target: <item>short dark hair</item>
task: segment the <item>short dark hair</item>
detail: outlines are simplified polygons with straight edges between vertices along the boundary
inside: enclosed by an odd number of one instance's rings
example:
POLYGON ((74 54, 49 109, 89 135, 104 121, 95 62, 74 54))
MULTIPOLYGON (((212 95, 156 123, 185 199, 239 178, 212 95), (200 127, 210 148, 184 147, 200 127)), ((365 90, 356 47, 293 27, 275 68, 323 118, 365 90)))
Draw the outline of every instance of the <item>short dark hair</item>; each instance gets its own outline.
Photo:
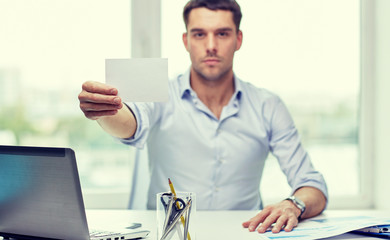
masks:
POLYGON ((183 13, 183 17, 186 28, 187 30, 189 14, 193 9, 198 8, 204 7, 211 10, 227 10, 232 12, 233 14, 233 21, 236 27, 237 33, 239 30, 240 24, 242 16, 241 9, 237 2, 234 0, 191 0, 185 5, 183 13))

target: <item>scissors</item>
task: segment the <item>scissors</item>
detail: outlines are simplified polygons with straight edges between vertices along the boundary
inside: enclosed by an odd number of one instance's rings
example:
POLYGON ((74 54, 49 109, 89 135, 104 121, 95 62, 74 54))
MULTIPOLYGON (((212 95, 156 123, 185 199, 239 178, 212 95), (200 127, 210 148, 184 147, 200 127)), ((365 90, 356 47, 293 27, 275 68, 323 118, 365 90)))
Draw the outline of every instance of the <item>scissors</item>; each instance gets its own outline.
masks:
POLYGON ((161 201, 165 209, 165 212, 167 216, 166 219, 167 224, 168 224, 172 223, 175 218, 183 211, 186 205, 184 201, 182 199, 174 197, 173 193, 163 193, 161 197, 161 201))
MULTIPOLYGON (((184 238, 182 239, 187 239, 188 234, 189 214, 190 209, 192 204, 192 200, 190 199, 187 204, 186 207, 184 203, 184 205, 185 207, 180 209, 180 211, 175 216, 169 224, 165 225, 164 226, 164 231, 163 235, 160 240, 165 240, 176 225, 181 217, 183 217, 183 215, 186 215, 186 220, 184 228, 184 238)), ((168 218, 169 217, 167 213, 166 222, 168 218)), ((171 201, 172 203, 175 201, 171 201)), ((184 200, 179 199, 182 201, 184 200)))
POLYGON ((180 198, 176 198, 173 194, 174 193, 163 193, 161 197, 161 201, 165 209, 166 216, 165 219, 164 223, 163 230, 165 236, 164 239, 168 234, 173 228, 173 227, 177 222, 177 221, 184 213, 183 211, 188 209, 185 202, 180 198))

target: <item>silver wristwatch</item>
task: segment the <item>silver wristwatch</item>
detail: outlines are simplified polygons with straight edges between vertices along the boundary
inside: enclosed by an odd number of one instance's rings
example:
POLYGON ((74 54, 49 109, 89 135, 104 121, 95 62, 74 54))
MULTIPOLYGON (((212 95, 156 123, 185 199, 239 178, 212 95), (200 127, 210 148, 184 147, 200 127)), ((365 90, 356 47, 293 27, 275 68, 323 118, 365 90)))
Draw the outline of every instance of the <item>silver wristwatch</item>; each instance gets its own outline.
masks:
POLYGON ((299 219, 300 219, 306 208, 305 203, 301 200, 298 198, 294 196, 291 196, 287 198, 284 200, 288 200, 292 202, 297 208, 301 210, 301 212, 298 218, 299 219))

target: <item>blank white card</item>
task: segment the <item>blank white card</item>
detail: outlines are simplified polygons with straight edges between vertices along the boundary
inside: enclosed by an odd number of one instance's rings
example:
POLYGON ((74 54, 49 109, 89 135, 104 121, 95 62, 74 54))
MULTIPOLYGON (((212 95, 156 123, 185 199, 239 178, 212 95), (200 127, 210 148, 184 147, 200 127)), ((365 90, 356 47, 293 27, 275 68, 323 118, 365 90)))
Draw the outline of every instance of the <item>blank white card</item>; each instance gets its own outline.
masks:
POLYGON ((165 102, 169 100, 168 91, 168 59, 164 58, 135 58, 131 59, 106 59, 105 65, 106 81, 105 83, 118 89, 118 94, 124 102, 165 102))

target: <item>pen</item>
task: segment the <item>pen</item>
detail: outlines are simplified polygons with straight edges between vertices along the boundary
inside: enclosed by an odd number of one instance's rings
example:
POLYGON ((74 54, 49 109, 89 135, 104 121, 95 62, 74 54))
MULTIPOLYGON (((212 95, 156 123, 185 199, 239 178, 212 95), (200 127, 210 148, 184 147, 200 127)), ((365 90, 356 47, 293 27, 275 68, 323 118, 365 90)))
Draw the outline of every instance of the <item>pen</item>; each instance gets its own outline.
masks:
POLYGON ((360 229, 358 231, 369 233, 385 233, 389 232, 389 228, 385 225, 386 226, 377 225, 379 226, 373 226, 360 229))
MULTIPOLYGON (((176 195, 177 197, 175 190, 171 181, 170 178, 168 178, 169 184, 170 189, 174 196, 174 199, 176 199, 176 195)), ((183 225, 184 227, 185 225, 185 220, 183 216, 180 217, 182 218, 180 218, 183 225)), ((187 234, 187 239, 190 240, 191 240, 190 234, 188 232, 187 234)), ((178 202, 176 202, 177 207, 180 208, 180 206, 178 202)))

